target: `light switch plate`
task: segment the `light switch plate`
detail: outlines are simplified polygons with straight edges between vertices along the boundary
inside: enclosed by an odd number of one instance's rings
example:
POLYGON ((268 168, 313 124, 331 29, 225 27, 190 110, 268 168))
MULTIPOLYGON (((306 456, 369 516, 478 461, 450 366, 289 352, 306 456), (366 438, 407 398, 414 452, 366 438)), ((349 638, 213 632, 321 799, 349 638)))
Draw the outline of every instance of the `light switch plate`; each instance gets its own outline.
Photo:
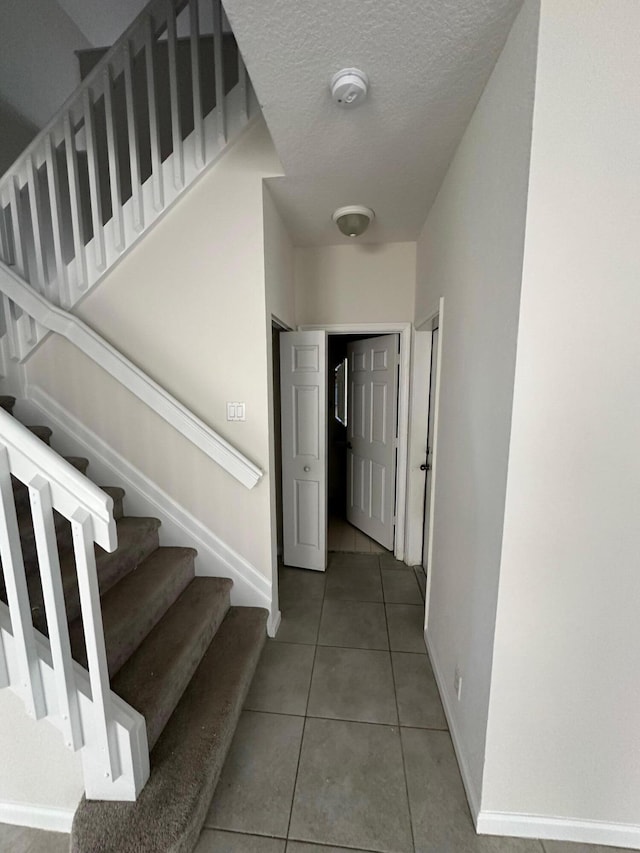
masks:
POLYGON ((227 402, 227 421, 245 421, 245 402, 227 402))

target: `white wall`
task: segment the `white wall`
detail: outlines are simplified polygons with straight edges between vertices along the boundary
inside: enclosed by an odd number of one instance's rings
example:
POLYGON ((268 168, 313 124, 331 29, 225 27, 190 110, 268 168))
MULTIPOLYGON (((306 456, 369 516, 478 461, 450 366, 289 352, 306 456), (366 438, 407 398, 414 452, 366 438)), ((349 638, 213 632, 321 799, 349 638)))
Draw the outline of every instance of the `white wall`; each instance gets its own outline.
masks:
POLYGON ((640 5, 634 0, 543 0, 515 392, 483 801, 486 810, 636 825, 634 836, 598 835, 599 827, 572 827, 573 837, 640 847, 640 570, 640 456, 637 445, 640 434, 640 237, 640 54, 636 37, 640 29, 640 5))
POLYGON ((49 827, 69 831, 73 814, 84 791, 80 758, 64 746, 61 733, 50 724, 31 720, 25 713, 22 700, 9 690, 0 690, 0 818, 0 822, 49 827))
POLYGON ((472 804, 478 806, 481 787, 504 507, 523 249, 533 98, 538 3, 528 0, 519 14, 447 174, 418 241, 415 318, 421 319, 438 310, 439 297, 444 296, 444 318, 441 329, 442 351, 433 553, 428 631, 430 647, 450 711, 452 727, 472 804), (462 698, 458 703, 453 690, 455 666, 462 674, 462 698))
POLYGON ((295 279, 296 283, 295 306, 297 324, 384 322, 413 321, 415 282, 415 242, 369 245, 359 244, 295 249, 295 279))
POLYGON ((27 363, 28 383, 41 387, 269 579, 271 575, 268 389, 268 362, 265 315, 265 282, 262 177, 280 172, 280 165, 263 121, 253 125, 225 155, 133 249, 79 307, 78 313, 84 320, 264 470, 266 475, 252 491, 247 490, 105 373, 58 336, 49 338, 27 363), (247 422, 227 423, 226 401, 245 401, 247 422))
POLYGON ((78 66, 74 51, 91 47, 90 43, 71 19, 54 0, 29 0, 28 4, 12 0, 5 0, 0 5, 0 98, 12 107, 29 122, 39 128, 43 127, 79 84, 78 66))

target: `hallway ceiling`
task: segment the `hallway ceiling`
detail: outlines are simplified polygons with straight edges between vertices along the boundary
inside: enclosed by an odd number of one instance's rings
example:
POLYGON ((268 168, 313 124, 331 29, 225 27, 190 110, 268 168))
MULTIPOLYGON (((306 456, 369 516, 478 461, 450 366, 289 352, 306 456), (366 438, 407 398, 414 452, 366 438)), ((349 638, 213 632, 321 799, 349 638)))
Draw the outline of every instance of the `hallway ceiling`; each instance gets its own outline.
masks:
POLYGON ((269 180, 271 192, 296 245, 321 245, 345 242, 331 221, 332 210, 346 204, 363 204, 373 208, 377 219, 361 240, 365 243, 416 239, 521 4, 521 0, 365 0, 358 2, 296 0, 223 0, 243 54, 286 176, 269 180), (331 99, 328 80, 343 67, 359 67, 369 75, 370 89, 366 102, 350 110, 338 107, 331 99))

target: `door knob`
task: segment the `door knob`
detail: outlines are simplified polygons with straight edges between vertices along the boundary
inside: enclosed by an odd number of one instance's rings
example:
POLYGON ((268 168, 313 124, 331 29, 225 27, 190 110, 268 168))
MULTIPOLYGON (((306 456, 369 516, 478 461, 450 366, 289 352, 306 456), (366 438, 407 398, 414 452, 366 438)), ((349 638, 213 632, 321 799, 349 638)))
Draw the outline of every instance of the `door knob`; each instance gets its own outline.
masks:
POLYGON ((347 449, 352 450, 352 444, 349 440, 346 445, 347 449))
POLYGON ((310 472, 311 468, 309 467, 311 466, 305 465, 303 469, 306 473, 310 472))
POLYGON ((420 465, 420 470, 423 471, 430 471, 431 469, 431 465, 428 463, 424 463, 420 465))

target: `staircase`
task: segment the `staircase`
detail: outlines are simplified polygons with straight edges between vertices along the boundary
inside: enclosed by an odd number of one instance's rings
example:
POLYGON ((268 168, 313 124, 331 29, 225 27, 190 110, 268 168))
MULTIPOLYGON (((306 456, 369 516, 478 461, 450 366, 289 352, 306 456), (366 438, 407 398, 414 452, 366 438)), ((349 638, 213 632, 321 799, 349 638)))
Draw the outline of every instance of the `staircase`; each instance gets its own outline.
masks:
MULTIPOLYGON (((103 492, 112 499, 118 546, 113 552, 95 547, 95 568, 99 592, 107 671, 113 693, 144 717, 151 762, 151 778, 135 802, 82 802, 74 818, 72 851, 191 851, 196 842, 265 639, 266 610, 230 607, 230 579, 194 577, 194 549, 159 546, 158 519, 129 517, 124 514, 124 491, 116 487, 103 487, 103 492)), ((51 615, 44 590, 45 572, 40 568, 37 523, 30 507, 30 489, 14 477, 11 485, 33 624, 41 644, 49 633, 48 619, 51 615)), ((57 511, 53 517, 69 641, 74 661, 86 670, 91 653, 85 637, 80 585, 74 552, 72 524, 57 511)), ((8 582, 0 584, 0 615, 7 623, 8 582)), ((30 433, 48 446, 52 432, 45 427, 30 426, 30 433)), ((85 477, 89 460, 69 456, 66 461, 85 477)), ((0 407, 10 414, 16 400, 1 396, 0 407)))
MULTIPOLYGON (((125 516, 123 490, 115 486, 99 488, 86 476, 87 459, 59 456, 50 448, 51 430, 41 426, 24 427, 12 415, 15 397, 3 396, 0 403, 0 685, 19 694, 30 717, 49 720, 82 760, 86 795, 75 814, 71 847, 79 853, 190 851, 194 847, 264 641, 267 611, 254 607, 230 607, 230 579, 194 577, 194 549, 159 546, 159 519, 125 516)), ((23 363, 48 334, 61 334, 242 484, 253 489, 263 471, 74 315, 73 309, 243 131, 259 111, 233 34, 225 26, 221 0, 152 0, 113 47, 82 57, 82 84, 0 180, 0 389, 16 394, 25 387, 23 363), (200 11, 206 2, 213 12, 212 32, 200 32, 200 11)))
MULTIPOLYGON (((0 260, 54 306, 69 310, 79 302, 111 268, 226 149, 259 111, 233 34, 223 29, 224 14, 220 0, 152 0, 113 47, 80 59, 84 78, 79 87, 0 180, 0 260), (200 7, 206 4, 213 10, 213 32, 200 33, 200 7)), ((0 294, 0 362, 23 362, 49 331, 5 294, 0 294)))

